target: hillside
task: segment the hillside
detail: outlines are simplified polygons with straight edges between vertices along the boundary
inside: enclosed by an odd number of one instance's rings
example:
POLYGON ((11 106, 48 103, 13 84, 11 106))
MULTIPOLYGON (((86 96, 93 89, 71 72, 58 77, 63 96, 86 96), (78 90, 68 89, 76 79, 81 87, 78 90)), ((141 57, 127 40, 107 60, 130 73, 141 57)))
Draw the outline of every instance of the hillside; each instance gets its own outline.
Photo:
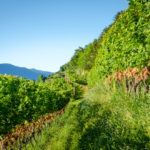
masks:
MULTIPOLYGON (((7 95, 5 99, 3 96, 2 106, 8 108, 13 104, 13 97, 17 96, 15 103, 17 111, 17 115, 21 118, 20 122, 31 121, 26 125, 31 125, 27 134, 20 134, 20 130, 13 132, 18 136, 17 140, 12 141, 15 137, 13 133, 5 138, 5 147, 10 147, 15 149, 44 150, 150 150, 150 62, 150 2, 147 0, 129 0, 129 5, 128 9, 118 13, 115 17, 114 21, 109 27, 105 28, 98 38, 84 47, 80 47, 76 49, 74 54, 69 62, 60 67, 60 70, 54 74, 48 76, 44 83, 36 83, 19 80, 15 79, 18 89, 19 94, 17 94, 12 85, 14 80, 9 77, 1 77, 3 85, 0 89, 3 95, 7 95), (53 118, 53 122, 49 123, 49 119, 46 119, 50 112, 54 112, 63 109, 63 114, 53 118), (29 114, 36 119, 42 116, 45 118, 34 122, 28 119, 29 114), (8 84, 7 80, 11 83, 5 91, 4 87, 8 84), (24 99, 17 103, 20 98, 24 99)), ((13 114, 9 115, 9 125, 15 127, 17 120, 11 121, 13 114)), ((2 109, 3 123, 5 120, 5 125, 1 130, 7 127, 7 122, 4 109, 2 109)), ((26 124, 20 129, 25 130, 26 124)), ((15 110, 13 106, 14 113, 15 114, 15 110)))
POLYGON ((129 149, 134 150, 150 149, 150 122, 148 118, 150 117, 150 95, 149 91, 150 81, 150 33, 150 3, 144 0, 138 1, 134 0, 130 0, 129 7, 127 10, 118 13, 115 17, 115 21, 107 29, 106 27, 100 37, 84 47, 85 48, 80 47, 76 50, 74 55, 69 62, 61 67, 59 72, 55 75, 61 74, 62 72, 71 78, 77 83, 87 85, 91 88, 85 98, 76 101, 70 102, 65 114, 54 122, 50 128, 44 129, 37 143, 33 147, 29 144, 27 148, 38 150, 60 150, 58 149, 67 150, 92 150, 125 150, 129 149), (107 83, 105 81, 108 76, 107 83))
POLYGON ((90 87, 93 87, 98 80, 106 78, 108 75, 112 75, 114 72, 127 69, 130 67, 135 68, 133 67, 138 67, 141 69, 148 65, 148 61, 150 60, 150 11, 150 5, 149 1, 143 1, 145 0, 138 1, 134 0, 130 0, 129 7, 128 9, 123 12, 119 13, 115 21, 112 25, 110 25, 108 29, 104 34, 102 38, 101 46, 98 52, 97 58, 94 66, 91 70, 88 79, 88 83, 90 87))
POLYGON ((30 69, 22 67, 15 66, 10 64, 0 64, 0 74, 5 74, 14 76, 23 77, 27 79, 33 80, 37 80, 40 74, 41 74, 46 77, 51 74, 52 74, 52 72, 48 72, 34 69, 30 69))

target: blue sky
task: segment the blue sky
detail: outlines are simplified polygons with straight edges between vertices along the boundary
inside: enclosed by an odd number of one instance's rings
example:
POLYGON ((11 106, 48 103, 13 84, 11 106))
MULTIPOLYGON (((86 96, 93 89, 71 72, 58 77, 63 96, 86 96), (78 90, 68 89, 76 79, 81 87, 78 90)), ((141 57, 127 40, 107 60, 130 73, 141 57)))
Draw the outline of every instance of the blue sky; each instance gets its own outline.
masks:
POLYGON ((73 55, 75 49, 76 49, 80 46, 84 47, 87 44, 91 42, 100 35, 103 29, 113 22, 114 17, 116 13, 122 10, 127 9, 129 3, 125 0, 0 0, 0 63, 10 63, 19 66, 30 68, 34 68, 53 72, 58 71, 60 66, 68 62, 73 55))

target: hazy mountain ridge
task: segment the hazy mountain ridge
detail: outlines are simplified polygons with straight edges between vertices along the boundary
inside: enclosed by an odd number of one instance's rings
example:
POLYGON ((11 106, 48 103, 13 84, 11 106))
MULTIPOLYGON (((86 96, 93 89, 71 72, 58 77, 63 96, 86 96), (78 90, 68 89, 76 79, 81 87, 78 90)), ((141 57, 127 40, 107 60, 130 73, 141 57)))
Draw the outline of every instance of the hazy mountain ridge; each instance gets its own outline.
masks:
POLYGON ((19 67, 11 64, 3 63, 4 64, 0 64, 0 74, 4 74, 16 76, 21 77, 23 77, 27 79, 33 80, 37 80, 39 75, 41 74, 46 77, 50 74, 52 74, 52 72, 38 70, 36 69, 30 69, 23 67, 19 67))

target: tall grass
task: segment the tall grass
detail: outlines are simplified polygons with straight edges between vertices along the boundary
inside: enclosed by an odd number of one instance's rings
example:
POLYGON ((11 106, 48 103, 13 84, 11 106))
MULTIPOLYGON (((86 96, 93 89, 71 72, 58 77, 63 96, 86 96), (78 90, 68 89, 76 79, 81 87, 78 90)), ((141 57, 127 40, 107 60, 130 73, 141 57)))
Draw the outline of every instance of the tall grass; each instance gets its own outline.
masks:
POLYGON ((150 149, 150 94, 137 96, 131 94, 129 95, 125 93, 123 89, 118 89, 114 88, 110 91, 108 87, 103 83, 99 83, 96 87, 90 91, 84 99, 76 101, 70 103, 64 115, 53 123, 49 129, 45 129, 42 134, 37 140, 38 140, 37 144, 33 147, 30 145, 28 145, 28 149, 41 150, 89 150, 138 150, 146 150, 150 149))

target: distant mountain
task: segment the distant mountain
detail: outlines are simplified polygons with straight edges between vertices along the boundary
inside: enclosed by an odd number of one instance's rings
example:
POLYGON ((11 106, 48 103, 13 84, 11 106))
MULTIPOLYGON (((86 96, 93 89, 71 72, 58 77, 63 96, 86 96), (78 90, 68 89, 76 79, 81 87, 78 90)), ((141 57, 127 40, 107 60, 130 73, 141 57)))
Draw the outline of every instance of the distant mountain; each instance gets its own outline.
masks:
POLYGON ((3 75, 5 74, 14 76, 23 77, 27 79, 33 80, 37 80, 39 75, 41 74, 46 77, 51 74, 53 73, 51 72, 44 71, 33 69, 27 69, 29 68, 15 66, 11 64, 9 64, 3 63, 5 64, 0 64, 0 74, 4 74, 3 75))

